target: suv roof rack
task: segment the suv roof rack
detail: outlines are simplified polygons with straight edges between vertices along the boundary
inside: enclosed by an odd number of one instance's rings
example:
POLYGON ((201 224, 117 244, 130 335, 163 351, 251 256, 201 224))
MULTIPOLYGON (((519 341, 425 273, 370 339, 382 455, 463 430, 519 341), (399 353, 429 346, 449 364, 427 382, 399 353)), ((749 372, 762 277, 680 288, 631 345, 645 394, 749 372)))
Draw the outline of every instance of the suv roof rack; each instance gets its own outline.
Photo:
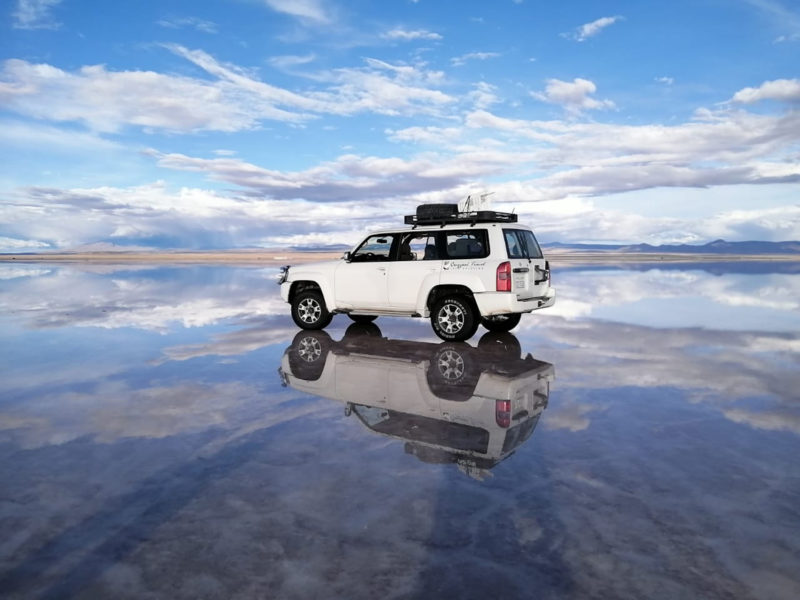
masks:
POLYGON ((517 223, 517 217, 516 213, 509 213, 485 210, 465 212, 459 212, 457 204, 429 204, 418 206, 415 215, 405 215, 404 224, 416 226, 425 225, 470 224, 498 222, 503 223, 517 223))

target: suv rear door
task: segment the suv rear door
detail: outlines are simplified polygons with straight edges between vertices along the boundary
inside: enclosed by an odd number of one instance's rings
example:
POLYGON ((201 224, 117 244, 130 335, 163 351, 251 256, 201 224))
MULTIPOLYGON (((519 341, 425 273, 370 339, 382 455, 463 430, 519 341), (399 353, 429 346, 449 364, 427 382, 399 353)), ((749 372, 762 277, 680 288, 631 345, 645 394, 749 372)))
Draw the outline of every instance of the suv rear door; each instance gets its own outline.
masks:
POLYGON ((520 228, 504 228, 503 230, 507 253, 512 269, 512 291, 520 300, 544 296, 549 285, 549 270, 538 243, 532 231, 520 228))
POLYGON ((395 260, 389 264, 388 291, 388 304, 394 310, 413 311, 417 308, 416 304, 421 289, 430 289, 438 283, 441 267, 437 247, 437 231, 432 231, 419 230, 400 234, 400 240, 395 260))

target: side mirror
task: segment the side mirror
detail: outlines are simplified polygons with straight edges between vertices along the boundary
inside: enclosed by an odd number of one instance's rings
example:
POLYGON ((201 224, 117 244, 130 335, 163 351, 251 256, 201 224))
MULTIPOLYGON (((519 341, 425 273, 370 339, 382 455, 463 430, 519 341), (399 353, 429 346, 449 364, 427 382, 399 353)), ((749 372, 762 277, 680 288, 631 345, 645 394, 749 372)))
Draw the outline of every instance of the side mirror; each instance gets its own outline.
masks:
POLYGON ((344 253, 342 258, 346 261, 349 262, 351 258, 351 252, 349 251, 344 252, 344 253))

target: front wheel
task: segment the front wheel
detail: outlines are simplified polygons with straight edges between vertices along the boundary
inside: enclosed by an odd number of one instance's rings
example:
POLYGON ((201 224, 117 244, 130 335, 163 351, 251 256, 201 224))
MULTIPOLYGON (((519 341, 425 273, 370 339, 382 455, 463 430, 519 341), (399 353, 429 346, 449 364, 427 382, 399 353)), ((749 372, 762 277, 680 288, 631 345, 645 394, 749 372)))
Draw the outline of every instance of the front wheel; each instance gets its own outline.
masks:
POLYGON ((463 341, 468 339, 477 331, 478 324, 477 311, 468 300, 460 296, 448 296, 437 301, 430 316, 433 329, 437 336, 446 341, 463 341))
POLYGON ((320 292, 313 290, 307 290, 297 294, 292 302, 291 309, 292 317, 295 323, 303 329, 310 330, 317 330, 322 329, 328 325, 332 319, 332 315, 327 309, 323 298, 320 292))
POLYGON ((488 330, 494 332, 508 332, 519 324, 522 315, 518 313, 512 313, 510 314, 503 314, 490 316, 481 318, 481 324, 488 330))

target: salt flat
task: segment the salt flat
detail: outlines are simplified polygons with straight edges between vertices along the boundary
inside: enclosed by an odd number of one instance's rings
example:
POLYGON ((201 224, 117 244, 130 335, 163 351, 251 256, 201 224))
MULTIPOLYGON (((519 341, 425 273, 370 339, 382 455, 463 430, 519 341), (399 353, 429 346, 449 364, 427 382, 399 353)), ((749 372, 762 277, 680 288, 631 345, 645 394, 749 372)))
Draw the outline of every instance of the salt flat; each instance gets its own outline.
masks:
POLYGON ((72 264, 41 262, 0 263, 0 490, 0 587, 5 598, 196 598, 200 597, 487 598, 502 590, 505 598, 768 598, 792 600, 800 596, 800 279, 792 263, 629 263, 622 266, 566 263, 553 271, 559 295, 556 306, 525 317, 512 336, 498 338, 481 331, 466 345, 442 344, 423 319, 378 318, 375 328, 354 328, 342 314, 315 338, 295 328, 276 286, 276 264, 72 264), (503 429, 496 399, 506 392, 530 402, 503 429))

